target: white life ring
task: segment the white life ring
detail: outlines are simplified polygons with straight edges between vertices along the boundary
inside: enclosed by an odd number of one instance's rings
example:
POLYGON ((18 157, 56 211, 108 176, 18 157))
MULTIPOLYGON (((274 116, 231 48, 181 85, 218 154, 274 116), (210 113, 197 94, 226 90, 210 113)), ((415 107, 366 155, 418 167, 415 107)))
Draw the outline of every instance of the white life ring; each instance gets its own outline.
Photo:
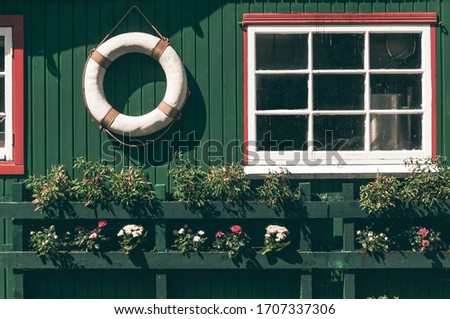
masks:
POLYGON ((185 102, 188 93, 185 69, 179 57, 174 49, 170 47, 167 39, 161 39, 150 34, 138 32, 131 32, 118 35, 106 41, 97 47, 90 55, 85 65, 83 81, 83 93, 86 106, 93 117, 103 128, 118 134, 125 134, 132 137, 145 136, 156 132, 165 127, 177 117, 185 102), (148 113, 138 116, 129 116, 118 112, 108 102, 104 93, 103 81, 107 68, 114 60, 123 55, 131 52, 149 55, 159 62, 165 73, 167 82, 165 95, 158 107, 148 113))

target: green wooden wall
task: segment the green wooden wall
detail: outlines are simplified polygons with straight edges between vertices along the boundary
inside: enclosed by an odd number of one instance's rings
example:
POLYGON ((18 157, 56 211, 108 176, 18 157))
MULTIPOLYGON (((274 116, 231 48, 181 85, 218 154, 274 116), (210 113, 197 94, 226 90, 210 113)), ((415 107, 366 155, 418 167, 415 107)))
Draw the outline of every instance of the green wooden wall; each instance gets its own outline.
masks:
MULTIPOLYGON (((243 140, 242 32, 238 24, 245 12, 341 12, 430 11, 437 12, 443 24, 438 29, 438 144, 440 153, 450 155, 449 103, 445 88, 450 77, 450 64, 447 60, 450 43, 446 25, 450 12, 450 3, 440 0, 395 0, 363 1, 323 0, 310 1, 254 0, 169 0, 165 1, 147 0, 2 0, 0 4, 0 15, 14 14, 23 15, 25 19, 26 174, 44 174, 52 164, 62 163, 71 168, 73 157, 83 156, 95 161, 100 159, 115 160, 117 165, 144 165, 154 183, 171 184, 166 174, 171 164, 171 153, 168 149, 169 141, 180 140, 173 149, 187 150, 200 161, 208 165, 240 160, 242 156, 238 150, 230 148, 243 140), (191 94, 182 118, 161 141, 140 151, 114 148, 107 136, 101 132, 86 111, 81 91, 81 83, 83 68, 89 50, 97 45, 129 8, 136 3, 163 35, 168 36, 186 67, 191 94), (228 150, 216 152, 214 148, 217 143, 228 146, 228 150), (209 154, 214 157, 205 158, 209 154)), ((140 114, 153 108, 163 96, 165 89, 164 74, 157 64, 146 57, 132 54, 121 58, 113 64, 108 72, 105 85, 108 98, 117 108, 129 114, 140 114)), ((151 31, 135 11, 119 28, 117 33, 129 31, 151 31)), ((12 195, 12 185, 22 177, 0 177, 0 199, 9 200, 12 195)), ((331 192, 339 188, 342 181, 313 181, 313 192, 331 192)))

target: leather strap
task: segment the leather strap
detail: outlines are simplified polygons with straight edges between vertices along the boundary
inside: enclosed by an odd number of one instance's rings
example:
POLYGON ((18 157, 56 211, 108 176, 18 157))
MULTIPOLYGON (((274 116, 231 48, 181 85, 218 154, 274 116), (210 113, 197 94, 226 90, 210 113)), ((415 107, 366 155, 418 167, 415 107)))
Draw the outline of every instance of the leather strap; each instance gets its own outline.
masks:
POLYGON ((154 59, 158 61, 161 56, 167 47, 169 46, 170 42, 168 38, 161 38, 151 53, 151 55, 154 59))
POLYGON ((164 101, 161 101, 157 108, 169 117, 173 119, 175 119, 177 116, 179 112, 164 101))
POLYGON ((102 67, 105 69, 107 69, 110 65, 111 63, 112 62, 96 50, 93 50, 91 54, 91 58, 102 67))
POLYGON ((112 124, 117 116, 120 114, 118 111, 113 108, 111 108, 102 120, 101 122, 101 126, 104 128, 109 129, 112 124))

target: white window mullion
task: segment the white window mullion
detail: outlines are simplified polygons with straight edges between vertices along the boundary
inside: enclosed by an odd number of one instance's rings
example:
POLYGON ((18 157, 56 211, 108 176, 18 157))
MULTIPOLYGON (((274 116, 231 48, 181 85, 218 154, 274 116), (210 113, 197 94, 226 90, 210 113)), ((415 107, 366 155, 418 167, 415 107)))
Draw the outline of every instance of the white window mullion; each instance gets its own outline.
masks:
POLYGON ((314 104, 313 95, 313 71, 312 73, 313 67, 313 51, 312 47, 313 41, 312 36, 312 32, 308 32, 308 70, 309 74, 308 89, 308 109, 309 113, 308 120, 308 138, 307 136, 309 158, 313 160, 313 152, 314 148, 313 141, 313 113, 312 115, 313 109, 313 102, 314 104))
POLYGON ((0 28, 0 36, 4 36, 4 52, 5 50, 4 72, 2 72, 2 78, 4 78, 4 102, 5 106, 3 124, 4 122, 5 134, 5 146, 0 149, 0 160, 12 160, 13 152, 13 140, 12 133, 13 135, 12 118, 12 28, 0 28))
POLYGON ((365 131, 364 142, 364 150, 368 153, 370 150, 370 136, 371 132, 370 123, 370 95, 371 97, 370 88, 370 74, 369 70, 370 66, 370 52, 369 47, 370 43, 369 38, 370 33, 367 31, 365 34, 365 42, 364 59, 365 81, 364 107, 366 113, 365 118, 365 128, 364 133, 365 131))

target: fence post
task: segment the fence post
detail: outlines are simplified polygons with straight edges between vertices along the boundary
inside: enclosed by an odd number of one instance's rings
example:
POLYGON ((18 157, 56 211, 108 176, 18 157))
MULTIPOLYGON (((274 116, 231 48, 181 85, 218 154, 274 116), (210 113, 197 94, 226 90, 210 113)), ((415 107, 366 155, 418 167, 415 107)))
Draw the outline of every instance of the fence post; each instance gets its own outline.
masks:
MULTIPOLYGON (((167 248, 166 240, 167 230, 167 225, 165 220, 159 219, 155 221, 155 249, 159 252, 164 252, 167 248)), ((167 275, 166 271, 157 271, 155 274, 155 281, 156 299, 167 299, 167 275)), ((155 190, 156 196, 159 201, 166 201, 166 184, 155 184, 155 190)))
MULTIPOLYGON (((354 232, 355 234, 354 220, 352 219, 343 219, 343 251, 353 251, 355 247, 355 241, 354 232)), ((354 299, 356 295, 355 292, 355 270, 344 270, 343 285, 343 295, 344 299, 354 299)), ((343 183, 342 187, 343 197, 343 201, 350 201, 354 200, 354 183, 343 183)))
MULTIPOLYGON (((300 299, 312 299, 312 269, 305 269, 301 271, 300 280, 300 299)), ((300 250, 304 252, 309 252, 312 250, 311 235, 311 231, 309 221, 304 219, 299 222, 300 232, 300 250)), ((305 201, 311 201, 311 183, 299 183, 299 188, 305 201)))

